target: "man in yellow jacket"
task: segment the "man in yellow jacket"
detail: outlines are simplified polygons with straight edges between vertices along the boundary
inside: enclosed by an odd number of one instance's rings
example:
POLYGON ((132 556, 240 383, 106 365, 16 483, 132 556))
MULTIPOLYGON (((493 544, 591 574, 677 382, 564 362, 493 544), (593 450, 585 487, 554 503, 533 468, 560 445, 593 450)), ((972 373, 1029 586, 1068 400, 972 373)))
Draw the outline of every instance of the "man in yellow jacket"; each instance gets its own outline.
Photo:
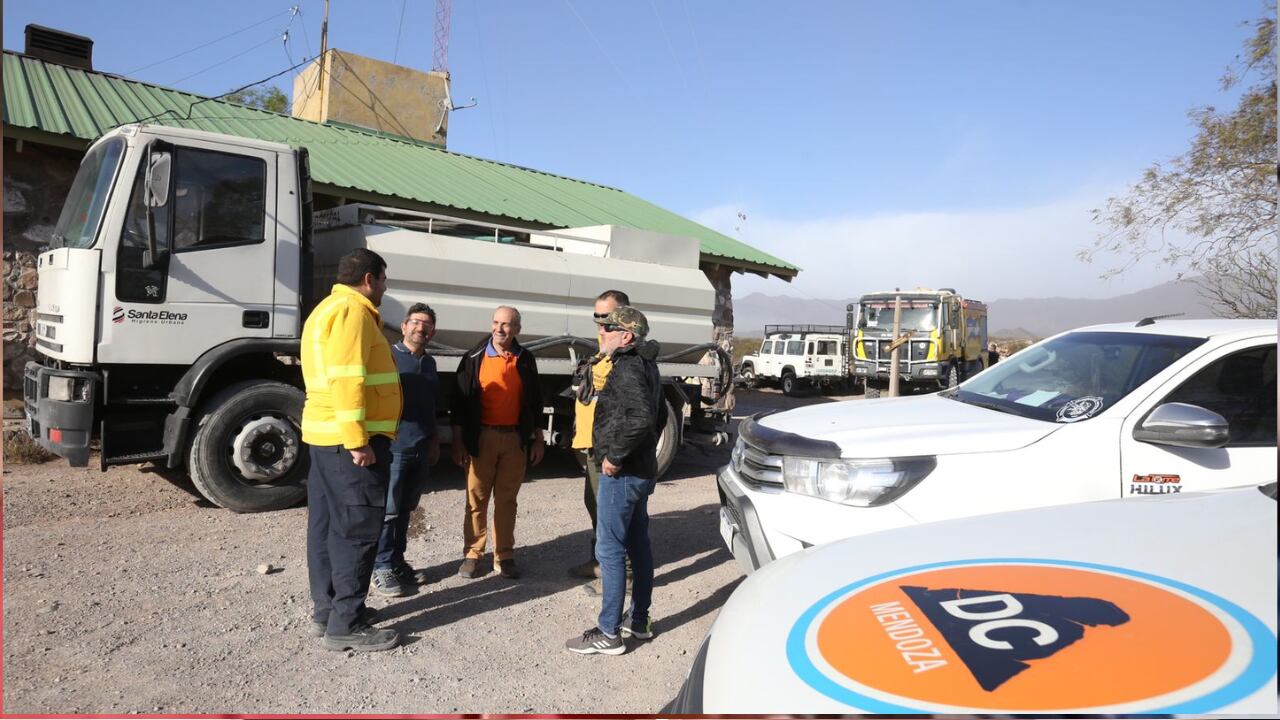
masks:
POLYGON ((360 247, 340 259, 336 283, 307 319, 302 332, 301 357, 306 393, 302 424, 303 441, 310 446, 307 554, 313 610, 311 635, 323 637, 324 645, 331 650, 368 652, 392 649, 400 640, 394 630, 372 628, 365 603, 384 515, 389 477, 390 449, 403 408, 399 376, 389 345, 381 331, 382 322, 377 308, 386 289, 386 262, 372 251, 360 247))

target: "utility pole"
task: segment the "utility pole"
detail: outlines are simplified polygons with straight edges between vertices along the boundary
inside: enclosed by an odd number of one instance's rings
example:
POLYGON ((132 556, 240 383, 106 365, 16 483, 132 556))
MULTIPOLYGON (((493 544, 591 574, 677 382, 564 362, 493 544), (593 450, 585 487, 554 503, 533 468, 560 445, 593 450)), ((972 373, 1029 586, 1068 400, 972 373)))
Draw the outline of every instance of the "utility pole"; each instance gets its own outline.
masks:
POLYGON ((892 335, 894 339, 891 344, 891 350, 889 380, 889 397, 898 397, 899 379, 899 366, 900 348, 904 339, 900 334, 901 328, 901 296, 895 296, 894 313, 892 335))
POLYGON ((325 0, 324 11, 321 32, 318 81, 320 88, 321 121, 327 121, 327 107, 325 103, 325 89, 327 84, 325 81, 328 73, 327 64, 327 43, 329 8, 330 4, 329 0, 325 0))

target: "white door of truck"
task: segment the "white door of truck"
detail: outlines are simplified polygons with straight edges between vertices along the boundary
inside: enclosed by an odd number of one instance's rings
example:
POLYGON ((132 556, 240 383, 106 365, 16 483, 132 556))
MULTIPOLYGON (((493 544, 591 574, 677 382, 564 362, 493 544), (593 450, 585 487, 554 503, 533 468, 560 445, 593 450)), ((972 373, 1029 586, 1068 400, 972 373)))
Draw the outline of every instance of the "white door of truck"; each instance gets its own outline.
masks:
POLYGON ((1227 345, 1201 359, 1186 372, 1171 380, 1140 405, 1123 423, 1121 435, 1121 495, 1126 497, 1179 493, 1271 482, 1277 479, 1276 453, 1277 431, 1276 345, 1273 338, 1260 338, 1227 345), (1189 403, 1212 410, 1228 420, 1231 439, 1224 448, 1184 448, 1140 442, 1133 438, 1133 431, 1144 418, 1159 405, 1168 402, 1189 403))
POLYGON ((153 211, 157 247, 166 251, 161 262, 147 268, 145 260, 147 222, 142 191, 146 162, 141 163, 135 178, 117 252, 114 280, 105 289, 103 335, 100 345, 101 361, 189 364, 206 350, 238 337, 270 337, 275 267, 275 215, 276 179, 275 154, 271 151, 194 141, 191 145, 154 144, 153 152, 169 152, 171 181, 167 203, 153 211))

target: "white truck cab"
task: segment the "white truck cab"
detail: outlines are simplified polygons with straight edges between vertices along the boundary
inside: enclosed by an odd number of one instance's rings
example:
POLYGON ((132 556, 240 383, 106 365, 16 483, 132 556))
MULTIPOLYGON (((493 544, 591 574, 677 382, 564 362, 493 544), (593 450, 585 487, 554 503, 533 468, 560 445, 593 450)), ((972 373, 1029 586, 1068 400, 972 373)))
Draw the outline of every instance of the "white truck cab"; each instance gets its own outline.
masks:
POLYGON ((1038 343, 951 389, 930 395, 822 404, 743 420, 730 462, 718 475, 721 533, 726 544, 746 572, 807 547, 874 531, 979 514, 1113 498, 1148 497, 1266 482, 1276 478, 1276 324, 1272 321, 1236 320, 1145 321, 1097 326, 1062 333, 1038 343))
POLYGON ((809 388, 834 389, 843 386, 848 377, 849 368, 848 349, 849 336, 846 328, 840 326, 794 325, 766 325, 763 342, 755 353, 745 356, 740 365, 739 376, 742 384, 749 388, 768 383, 777 385, 786 395, 797 395, 809 388))

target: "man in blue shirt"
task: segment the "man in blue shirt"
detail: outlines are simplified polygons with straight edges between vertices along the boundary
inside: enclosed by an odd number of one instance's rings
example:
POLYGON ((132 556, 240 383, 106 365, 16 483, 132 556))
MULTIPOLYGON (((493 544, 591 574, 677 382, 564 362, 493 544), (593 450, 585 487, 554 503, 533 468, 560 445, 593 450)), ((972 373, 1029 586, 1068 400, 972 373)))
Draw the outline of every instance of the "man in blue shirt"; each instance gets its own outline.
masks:
POLYGON ((415 571, 404 559, 410 515, 417 506, 430 474, 439 457, 439 445, 435 417, 439 386, 436 361, 424 350, 436 331, 436 313, 429 305, 418 302, 409 308, 401 328, 403 340, 391 348, 399 372, 404 401, 404 408, 395 439, 391 446, 392 456, 386 511, 380 536, 371 586, 376 594, 392 597, 405 595, 407 587, 423 584, 427 581, 423 571, 415 571))

